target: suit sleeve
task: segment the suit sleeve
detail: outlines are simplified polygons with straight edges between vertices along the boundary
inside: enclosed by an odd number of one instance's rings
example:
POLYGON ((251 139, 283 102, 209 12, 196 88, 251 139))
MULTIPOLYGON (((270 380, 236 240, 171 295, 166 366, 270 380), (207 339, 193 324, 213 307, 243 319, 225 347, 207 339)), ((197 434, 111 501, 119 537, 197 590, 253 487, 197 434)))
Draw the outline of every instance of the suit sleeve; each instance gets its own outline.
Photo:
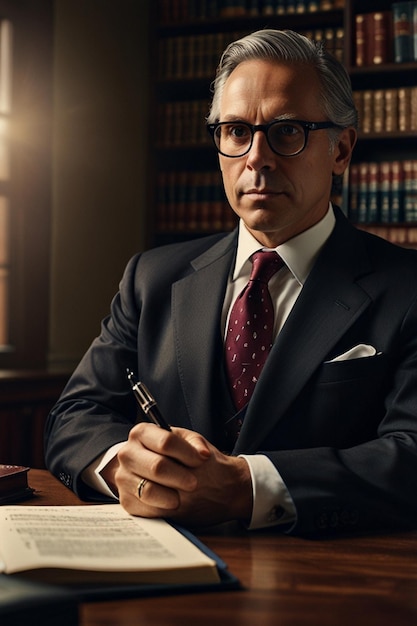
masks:
POLYGON ((66 485, 83 498, 94 499, 103 498, 81 481, 81 473, 92 461, 116 443, 126 440, 129 432, 137 417, 137 407, 126 378, 126 368, 137 370, 137 329, 139 314, 139 298, 135 296, 134 280, 138 259, 137 255, 128 264, 120 285, 120 290, 111 303, 111 315, 102 321, 101 335, 95 339, 69 381, 60 398, 48 417, 45 430, 45 458, 48 469, 66 485))

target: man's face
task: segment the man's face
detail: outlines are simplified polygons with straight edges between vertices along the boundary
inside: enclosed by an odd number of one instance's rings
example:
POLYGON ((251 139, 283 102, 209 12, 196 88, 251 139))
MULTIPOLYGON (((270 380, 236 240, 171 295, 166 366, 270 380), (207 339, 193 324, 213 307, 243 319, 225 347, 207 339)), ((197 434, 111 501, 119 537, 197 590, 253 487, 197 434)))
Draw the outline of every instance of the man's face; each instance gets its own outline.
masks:
MULTIPOLYGON (((331 192, 332 174, 341 174, 347 167, 356 136, 354 129, 343 130, 335 148, 331 151, 328 130, 310 131, 306 148, 299 155, 283 158, 272 151, 263 132, 255 132, 251 150, 243 157, 233 158, 219 155, 220 163, 226 195, 233 209, 253 235, 265 246, 275 247, 317 223, 326 213, 331 192)), ((319 99, 320 89, 319 80, 313 68, 302 65, 293 66, 269 61, 251 60, 242 63, 231 73, 225 85, 220 104, 220 121, 241 121, 253 124, 266 124, 281 116, 306 121, 327 121, 319 99)))

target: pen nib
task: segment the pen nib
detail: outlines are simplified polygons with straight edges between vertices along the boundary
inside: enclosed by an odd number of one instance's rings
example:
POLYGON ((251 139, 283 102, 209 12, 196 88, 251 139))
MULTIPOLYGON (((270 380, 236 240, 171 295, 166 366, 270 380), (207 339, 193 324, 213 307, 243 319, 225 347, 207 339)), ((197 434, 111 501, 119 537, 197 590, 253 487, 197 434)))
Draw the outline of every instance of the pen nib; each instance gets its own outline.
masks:
POLYGON ((127 377, 130 382, 132 386, 132 388, 135 384, 136 383, 134 375, 132 371, 128 368, 126 368, 127 376, 127 377))

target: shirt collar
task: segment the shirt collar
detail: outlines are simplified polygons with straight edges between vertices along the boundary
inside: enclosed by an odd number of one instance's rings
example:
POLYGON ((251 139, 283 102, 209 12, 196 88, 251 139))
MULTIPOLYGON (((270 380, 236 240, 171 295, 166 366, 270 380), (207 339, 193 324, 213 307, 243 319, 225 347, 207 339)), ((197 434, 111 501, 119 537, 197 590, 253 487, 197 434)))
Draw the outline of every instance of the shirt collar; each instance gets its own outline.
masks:
MULTIPOLYGON (((325 216, 317 223, 305 231, 280 245, 275 249, 297 281, 303 285, 308 276, 321 249, 333 230, 335 223, 335 218, 331 203, 325 216)), ((241 219, 239 225, 238 246, 236 260, 232 278, 233 281, 248 269, 245 266, 252 254, 261 249, 265 249, 260 244, 247 229, 241 219)))

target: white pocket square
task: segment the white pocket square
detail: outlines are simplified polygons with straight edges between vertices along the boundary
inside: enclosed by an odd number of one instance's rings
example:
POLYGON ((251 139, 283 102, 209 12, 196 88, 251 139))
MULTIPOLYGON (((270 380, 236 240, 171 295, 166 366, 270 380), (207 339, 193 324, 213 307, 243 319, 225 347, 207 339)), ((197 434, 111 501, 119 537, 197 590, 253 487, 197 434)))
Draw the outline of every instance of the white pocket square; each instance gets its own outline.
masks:
POLYGON ((346 352, 336 357, 330 361, 326 361, 329 363, 332 362, 343 361, 353 359, 375 356, 377 353, 376 349, 373 346, 365 344, 358 344, 346 352))

